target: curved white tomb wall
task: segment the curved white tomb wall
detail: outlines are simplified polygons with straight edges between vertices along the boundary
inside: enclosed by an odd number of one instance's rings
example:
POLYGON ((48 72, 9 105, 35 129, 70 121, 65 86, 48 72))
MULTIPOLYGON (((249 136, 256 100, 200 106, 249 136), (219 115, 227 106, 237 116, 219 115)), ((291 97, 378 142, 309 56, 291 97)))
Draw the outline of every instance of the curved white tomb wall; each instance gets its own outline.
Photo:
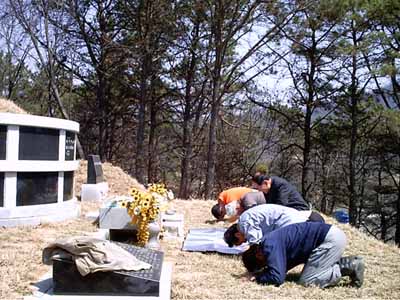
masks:
POLYGON ((79 131, 79 123, 68 120, 20 114, 0 113, 0 226, 34 225, 44 222, 58 221, 79 216, 80 206, 74 194, 74 171, 79 167, 79 163, 76 159, 76 135, 79 131))

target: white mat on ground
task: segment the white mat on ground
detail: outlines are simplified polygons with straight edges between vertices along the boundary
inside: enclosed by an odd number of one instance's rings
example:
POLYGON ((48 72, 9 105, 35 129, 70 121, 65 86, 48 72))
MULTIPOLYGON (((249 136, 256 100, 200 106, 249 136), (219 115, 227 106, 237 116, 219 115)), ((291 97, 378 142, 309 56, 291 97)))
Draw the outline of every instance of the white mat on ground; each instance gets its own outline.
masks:
POLYGON ((183 244, 182 250, 186 251, 203 252, 217 252, 227 254, 239 254, 245 251, 248 247, 247 243, 237 246, 231 248, 227 245, 223 239, 224 232, 226 231, 226 228, 201 228, 197 229, 190 229, 187 235, 183 244))

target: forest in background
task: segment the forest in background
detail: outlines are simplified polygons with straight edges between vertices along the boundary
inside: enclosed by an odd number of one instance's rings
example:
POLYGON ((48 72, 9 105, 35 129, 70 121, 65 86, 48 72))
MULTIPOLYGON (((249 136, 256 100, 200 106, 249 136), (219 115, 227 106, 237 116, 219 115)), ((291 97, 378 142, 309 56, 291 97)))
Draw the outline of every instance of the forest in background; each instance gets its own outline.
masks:
POLYGON ((5 0, 0 2, 0 96, 11 100, 33 114, 70 119, 79 122, 78 151, 81 158, 89 154, 99 154, 102 160, 118 165, 142 183, 164 182, 175 191, 179 198, 212 198, 224 188, 248 184, 250 175, 257 170, 284 177, 296 185, 303 195, 316 209, 328 214, 341 207, 348 209, 351 224, 387 242, 400 243, 400 4, 398 0, 304 0, 300 1, 284 0, 181 0, 5 0))

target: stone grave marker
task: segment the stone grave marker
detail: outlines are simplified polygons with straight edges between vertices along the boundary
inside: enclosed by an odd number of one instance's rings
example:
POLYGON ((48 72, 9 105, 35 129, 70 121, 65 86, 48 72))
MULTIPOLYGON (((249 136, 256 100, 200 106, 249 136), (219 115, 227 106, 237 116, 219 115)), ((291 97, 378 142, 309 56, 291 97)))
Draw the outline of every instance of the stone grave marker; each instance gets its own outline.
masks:
POLYGON ((104 182, 103 172, 100 157, 99 155, 89 155, 88 158, 87 179, 87 183, 90 184, 95 184, 99 183, 104 182))
POLYGON ((102 167, 99 155, 89 155, 88 157, 87 180, 87 184, 82 184, 81 195, 81 201, 100 201, 106 197, 108 192, 108 185, 104 179, 102 167))
POLYGON ((115 271, 91 273, 85 276, 81 276, 72 260, 68 260, 57 258, 53 259, 53 290, 54 294, 65 295, 104 295, 127 296, 160 296, 160 281, 164 255, 163 252, 121 243, 115 243, 139 259, 152 265, 151 269, 136 271, 115 271))

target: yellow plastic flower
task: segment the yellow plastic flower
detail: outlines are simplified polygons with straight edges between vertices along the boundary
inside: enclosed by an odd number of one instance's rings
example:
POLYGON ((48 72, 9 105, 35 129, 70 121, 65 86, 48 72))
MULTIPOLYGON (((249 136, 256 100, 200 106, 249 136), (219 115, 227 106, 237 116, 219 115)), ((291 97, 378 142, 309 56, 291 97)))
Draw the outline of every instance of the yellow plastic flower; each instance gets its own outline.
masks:
MULTIPOLYGON (((127 211, 131 218, 131 224, 138 224, 138 243, 143 246, 146 244, 149 238, 148 223, 156 219, 160 211, 159 204, 155 197, 150 192, 140 191, 133 187, 130 191, 133 201, 126 203, 127 211)), ((159 186, 154 185, 150 185, 149 190, 154 189, 159 190, 159 186)))

